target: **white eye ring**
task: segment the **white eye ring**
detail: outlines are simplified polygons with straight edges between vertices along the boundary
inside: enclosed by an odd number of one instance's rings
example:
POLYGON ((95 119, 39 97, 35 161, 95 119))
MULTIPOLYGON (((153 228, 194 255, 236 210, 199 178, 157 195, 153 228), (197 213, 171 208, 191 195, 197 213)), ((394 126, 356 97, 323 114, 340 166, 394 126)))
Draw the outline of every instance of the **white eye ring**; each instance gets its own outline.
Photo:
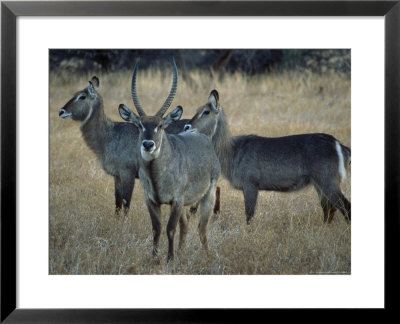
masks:
POLYGON ((85 97, 86 100, 86 94, 82 93, 80 94, 79 94, 75 100, 75 102, 79 101, 82 97, 85 97))
POLYGON ((210 110, 206 110, 204 111, 203 111, 200 117, 201 118, 202 117, 210 114, 210 110))

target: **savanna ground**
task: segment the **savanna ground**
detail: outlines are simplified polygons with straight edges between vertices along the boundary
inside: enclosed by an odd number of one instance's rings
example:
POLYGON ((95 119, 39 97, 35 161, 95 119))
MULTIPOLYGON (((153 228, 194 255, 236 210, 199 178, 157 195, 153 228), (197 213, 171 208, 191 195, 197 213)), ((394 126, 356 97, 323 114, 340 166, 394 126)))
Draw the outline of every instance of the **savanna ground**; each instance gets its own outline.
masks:
MULTIPOLYGON (((256 213, 250 225, 246 225, 242 192, 233 190, 225 179, 220 178, 221 196, 221 214, 212 218, 208 226, 209 250, 203 251, 197 231, 198 215, 190 217, 186 246, 177 252, 171 264, 166 264, 167 240, 165 229, 168 217, 169 207, 163 206, 162 231, 159 254, 161 261, 158 265, 152 257, 152 231, 150 219, 144 200, 140 180, 136 181, 129 215, 117 217, 114 213, 114 180, 104 172, 94 154, 88 149, 81 136, 78 122, 58 118, 58 111, 77 91, 85 87, 93 74, 50 73, 50 128, 49 274, 351 274, 351 227, 338 211, 331 225, 324 224, 320 205, 315 191, 312 187, 293 193, 260 192, 256 213)), ((172 105, 183 105, 184 111, 183 118, 192 118, 196 108, 205 103, 211 90, 215 88, 219 91, 221 105, 227 116, 233 135, 252 133, 271 137, 310 132, 323 132, 332 134, 344 144, 351 147, 350 119, 350 79, 336 74, 290 73, 274 73, 250 78, 239 73, 228 75, 223 79, 211 78, 208 73, 194 71, 189 73, 193 81, 191 86, 180 77, 177 94, 172 105)), ((126 72, 98 73, 100 84, 99 92, 103 98, 106 116, 115 121, 121 121, 117 108, 121 102, 133 108, 130 92, 131 70, 126 72)), ((153 70, 139 72, 137 87, 141 102, 147 113, 154 113, 164 101, 170 88, 171 74, 153 70)), ((350 172, 342 187, 345 196, 351 201, 350 172)))

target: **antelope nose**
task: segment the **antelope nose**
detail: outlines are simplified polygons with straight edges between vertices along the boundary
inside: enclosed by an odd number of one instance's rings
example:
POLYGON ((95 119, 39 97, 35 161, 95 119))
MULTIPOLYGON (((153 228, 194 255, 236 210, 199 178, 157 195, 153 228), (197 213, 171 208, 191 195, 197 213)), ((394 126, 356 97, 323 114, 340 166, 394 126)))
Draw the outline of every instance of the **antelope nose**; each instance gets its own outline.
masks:
POLYGON ((191 129, 191 125, 190 124, 186 124, 184 127, 184 131, 189 131, 191 129))
POLYGON ((155 144, 156 143, 152 140, 144 140, 142 143, 143 147, 146 151, 150 151, 154 148, 155 144))
POLYGON ((64 118, 62 119, 66 119, 73 116, 72 115, 72 114, 64 109, 65 108, 61 108, 59 111, 59 117, 64 118))

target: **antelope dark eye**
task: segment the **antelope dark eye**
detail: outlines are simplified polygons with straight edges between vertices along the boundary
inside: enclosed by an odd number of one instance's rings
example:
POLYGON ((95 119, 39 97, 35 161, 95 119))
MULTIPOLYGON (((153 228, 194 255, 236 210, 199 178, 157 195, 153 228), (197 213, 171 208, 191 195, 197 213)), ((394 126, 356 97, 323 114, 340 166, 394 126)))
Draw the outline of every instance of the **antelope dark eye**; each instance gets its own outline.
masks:
POLYGON ((207 110, 203 112, 203 115, 207 115, 211 112, 207 110))
POLYGON ((86 95, 80 95, 79 100, 85 100, 86 99, 86 95))

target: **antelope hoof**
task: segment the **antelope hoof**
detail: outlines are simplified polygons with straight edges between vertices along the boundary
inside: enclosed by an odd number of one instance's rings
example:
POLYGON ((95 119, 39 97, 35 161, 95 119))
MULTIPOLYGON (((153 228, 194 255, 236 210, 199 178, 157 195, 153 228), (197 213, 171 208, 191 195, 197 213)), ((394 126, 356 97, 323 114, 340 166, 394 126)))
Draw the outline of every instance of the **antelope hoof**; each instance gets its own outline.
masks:
POLYGON ((119 218, 121 214, 121 208, 120 207, 116 207, 115 212, 115 216, 119 218))
POLYGON ((152 263, 155 265, 160 265, 161 263, 160 258, 157 256, 153 256, 152 263))
POLYGON ((168 255, 167 260, 167 264, 169 264, 174 261, 174 255, 168 255))

